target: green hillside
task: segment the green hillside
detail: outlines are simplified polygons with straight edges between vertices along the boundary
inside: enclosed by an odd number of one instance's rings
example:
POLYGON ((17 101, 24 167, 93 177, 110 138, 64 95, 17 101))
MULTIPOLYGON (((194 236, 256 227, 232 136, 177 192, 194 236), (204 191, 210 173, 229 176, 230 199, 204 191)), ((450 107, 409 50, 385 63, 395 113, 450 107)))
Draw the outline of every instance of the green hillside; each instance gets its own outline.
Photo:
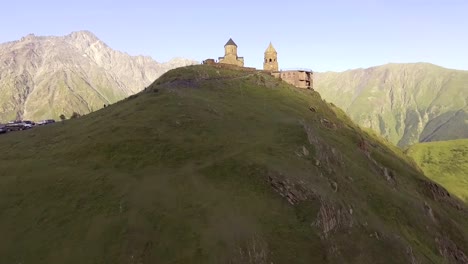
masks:
POLYGON ((438 142, 422 143, 411 146, 407 152, 419 165, 427 176, 443 186, 466 202, 468 202, 468 139, 461 140, 457 140, 438 142))
POLYGON ((384 145, 382 141, 360 130, 339 110, 322 101, 318 92, 297 89, 266 74, 199 65, 169 71, 141 93, 84 117, 30 130, 0 136, 0 254, 2 263, 293 263, 464 263, 468 260, 468 208, 460 201, 453 198, 440 186, 429 181, 397 148, 384 145))
POLYGON ((323 98, 334 103, 345 111, 359 125, 373 129, 393 143, 402 147, 421 142, 468 138, 468 71, 453 70, 426 63, 414 63, 412 64, 390 64, 364 69, 349 70, 341 73, 329 72, 315 74, 315 89, 320 92, 323 98))

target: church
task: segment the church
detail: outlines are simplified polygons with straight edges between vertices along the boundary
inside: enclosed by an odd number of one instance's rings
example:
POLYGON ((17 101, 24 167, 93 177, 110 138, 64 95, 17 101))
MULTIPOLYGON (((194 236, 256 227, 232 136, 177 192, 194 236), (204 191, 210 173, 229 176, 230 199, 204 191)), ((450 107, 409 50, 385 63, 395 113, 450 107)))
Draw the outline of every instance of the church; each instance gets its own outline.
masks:
MULTIPOLYGON (((299 68, 293 69, 280 70, 278 62, 278 55, 276 50, 270 41, 270 43, 264 53, 263 70, 264 72, 268 72, 275 77, 283 80, 288 83, 293 85, 299 88, 309 89, 313 89, 313 74, 312 70, 299 68)), ((237 55, 238 47, 236 43, 230 38, 224 46, 225 53, 224 57, 218 57, 218 63, 221 64, 232 65, 240 67, 244 67, 244 58, 237 55)), ((216 62, 212 59, 208 59, 203 62, 205 64, 215 64, 216 62)))
POLYGON ((218 59, 219 63, 229 64, 238 66, 243 67, 244 65, 244 58, 242 57, 238 57, 237 54, 237 44, 230 38, 224 47, 225 49, 225 53, 224 57, 219 57, 218 59))

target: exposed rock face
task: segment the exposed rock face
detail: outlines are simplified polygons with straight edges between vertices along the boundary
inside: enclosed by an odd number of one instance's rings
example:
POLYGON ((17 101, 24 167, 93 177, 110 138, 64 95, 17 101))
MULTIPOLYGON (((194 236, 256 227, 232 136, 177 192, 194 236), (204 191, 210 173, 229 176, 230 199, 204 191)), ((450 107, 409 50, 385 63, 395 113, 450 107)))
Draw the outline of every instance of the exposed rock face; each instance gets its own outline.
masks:
POLYGON ((268 181, 274 190, 287 200, 291 205, 295 205, 301 202, 306 201, 313 198, 317 196, 313 191, 306 188, 300 183, 295 183, 288 180, 282 175, 272 173, 271 175, 268 175, 268 181))
POLYGON ((436 242, 440 253, 449 263, 459 264, 463 264, 468 263, 468 258, 465 254, 454 242, 449 239, 445 237, 441 238, 436 238, 436 242))
POLYGON ((292 205, 296 206, 302 202, 312 202, 317 204, 320 206, 316 216, 315 221, 311 224, 317 227, 321 230, 324 239, 333 231, 345 226, 347 227, 351 227, 353 223, 351 215, 352 215, 352 209, 348 210, 325 199, 306 186, 305 182, 292 182, 282 175, 271 173, 268 177, 268 181, 272 188, 283 197, 292 205))
POLYGON ((34 119, 57 118, 61 114, 68 116, 73 112, 85 114, 122 99, 143 89, 166 71, 177 67, 195 64, 195 61, 178 58, 165 63, 159 63, 146 56, 132 56, 112 49, 90 32, 86 31, 78 31, 62 37, 39 37, 31 34, 17 41, 0 44, 0 122, 16 119, 34 119))
POLYGON ((321 205, 319 213, 316 220, 315 225, 321 229, 323 233, 323 237, 326 238, 329 233, 339 228, 344 226, 351 227, 353 223, 351 216, 348 210, 342 208, 338 208, 334 205, 325 201, 321 201, 321 205))
MULTIPOLYGON (((435 201, 444 203, 445 204, 449 205, 461 211, 465 210, 463 205, 462 205, 461 201, 451 196, 449 192, 444 188, 438 184, 430 181, 425 180, 421 180, 421 184, 426 195, 435 201)), ((467 214, 468 216, 468 212, 466 212, 467 214)))
MULTIPOLYGON (((343 158, 340 152, 336 149, 330 146, 324 142, 321 138, 317 136, 317 134, 314 130, 314 128, 310 126, 305 123, 301 123, 307 135, 308 140, 311 145, 313 145, 316 150, 317 154, 316 166, 323 166, 326 170, 327 173, 332 174, 337 168, 341 168, 344 164, 343 158)), ((336 129, 336 125, 334 125, 334 129, 336 129)), ((328 121, 329 124, 333 124, 332 123, 328 121)))

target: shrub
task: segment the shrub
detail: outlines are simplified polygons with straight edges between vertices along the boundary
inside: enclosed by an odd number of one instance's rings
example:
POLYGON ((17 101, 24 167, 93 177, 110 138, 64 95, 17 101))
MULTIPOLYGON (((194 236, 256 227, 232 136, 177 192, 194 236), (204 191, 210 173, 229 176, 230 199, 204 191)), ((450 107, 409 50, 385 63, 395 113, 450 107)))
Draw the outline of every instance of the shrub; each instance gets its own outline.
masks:
POLYGON ((73 112, 70 118, 71 119, 73 119, 81 117, 81 115, 79 113, 75 112, 73 112))

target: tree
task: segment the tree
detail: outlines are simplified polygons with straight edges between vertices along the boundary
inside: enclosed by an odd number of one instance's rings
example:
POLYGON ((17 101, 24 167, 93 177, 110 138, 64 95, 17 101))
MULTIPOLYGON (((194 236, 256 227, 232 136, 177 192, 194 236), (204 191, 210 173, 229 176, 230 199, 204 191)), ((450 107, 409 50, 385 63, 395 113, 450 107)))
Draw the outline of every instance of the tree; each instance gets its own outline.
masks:
POLYGON ((73 112, 70 118, 71 119, 73 119, 81 117, 81 115, 79 113, 75 112, 73 112))
POLYGON ((61 121, 64 121, 66 118, 64 114, 62 114, 58 117, 60 117, 61 121))

